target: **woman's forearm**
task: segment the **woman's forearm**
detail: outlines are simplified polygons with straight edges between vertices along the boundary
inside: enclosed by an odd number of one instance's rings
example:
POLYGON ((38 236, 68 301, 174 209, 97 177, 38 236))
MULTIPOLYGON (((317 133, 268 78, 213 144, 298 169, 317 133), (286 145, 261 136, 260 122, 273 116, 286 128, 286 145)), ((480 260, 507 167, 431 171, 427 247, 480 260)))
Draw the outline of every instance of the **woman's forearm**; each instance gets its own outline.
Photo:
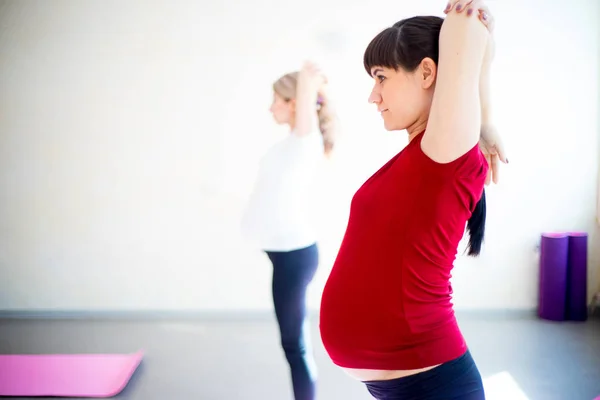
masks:
POLYGON ((317 90, 309 79, 304 79, 301 77, 298 83, 296 99, 296 120, 295 133, 299 135, 304 135, 314 132, 318 127, 318 123, 316 113, 316 107, 318 96, 317 90))
POLYGON ((481 121, 482 125, 487 125, 492 124, 492 115, 491 92, 491 70, 494 53, 494 46, 493 37, 489 36, 486 51, 482 65, 479 83, 479 91, 481 110, 481 121))
POLYGON ((481 73, 480 77, 479 90, 480 94, 481 116, 481 125, 487 125, 492 124, 492 115, 491 92, 491 76, 489 67, 484 66, 481 73))

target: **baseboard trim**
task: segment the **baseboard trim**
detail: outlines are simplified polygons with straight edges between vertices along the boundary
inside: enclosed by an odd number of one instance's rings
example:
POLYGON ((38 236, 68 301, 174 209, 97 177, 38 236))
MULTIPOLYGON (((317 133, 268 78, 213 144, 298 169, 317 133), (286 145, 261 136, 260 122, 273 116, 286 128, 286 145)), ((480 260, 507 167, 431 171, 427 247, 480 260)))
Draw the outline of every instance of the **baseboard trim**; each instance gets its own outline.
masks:
MULTIPOLYGON (((274 314, 272 310, 0 310, 0 319, 10 319, 77 320, 81 319, 90 320, 128 320, 132 321, 141 320, 192 320, 237 321, 244 320, 253 321, 274 319, 274 314)), ((536 316, 536 309, 457 309, 456 314, 459 319, 463 317, 472 318, 530 318, 536 316)), ((318 310, 309 310, 310 319, 318 319, 318 310)))
POLYGON ((217 320, 221 321, 230 320, 257 320, 270 319, 274 317, 273 311, 261 310, 148 310, 0 310, 0 319, 16 319, 73 320, 83 319, 90 320, 154 320, 217 320))
POLYGON ((460 308, 456 310, 456 314, 459 319, 462 316, 473 318, 477 317, 480 318, 531 318, 537 316, 537 308, 509 309, 502 309, 498 308, 490 309, 472 309, 466 308, 462 309, 460 308))

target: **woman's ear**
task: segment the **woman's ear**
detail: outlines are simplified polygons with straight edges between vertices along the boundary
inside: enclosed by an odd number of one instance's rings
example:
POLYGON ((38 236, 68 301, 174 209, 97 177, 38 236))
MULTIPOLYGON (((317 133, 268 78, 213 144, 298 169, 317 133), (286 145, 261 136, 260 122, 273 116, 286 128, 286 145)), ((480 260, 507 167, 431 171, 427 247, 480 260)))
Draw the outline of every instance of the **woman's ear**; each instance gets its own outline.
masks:
POLYGON ((419 77, 421 80, 421 84, 423 89, 427 89, 431 88, 434 84, 436 79, 437 73, 437 67, 434 61, 431 58, 427 57, 421 61, 419 68, 419 77))

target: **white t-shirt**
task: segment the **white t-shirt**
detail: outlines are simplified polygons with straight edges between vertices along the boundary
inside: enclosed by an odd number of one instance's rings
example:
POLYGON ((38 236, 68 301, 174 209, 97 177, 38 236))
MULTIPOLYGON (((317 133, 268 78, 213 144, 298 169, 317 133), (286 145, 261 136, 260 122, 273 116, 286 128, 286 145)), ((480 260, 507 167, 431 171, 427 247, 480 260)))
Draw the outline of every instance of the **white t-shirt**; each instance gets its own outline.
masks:
POLYGON ((242 231, 245 237, 259 246, 263 251, 289 251, 307 247, 317 241, 317 235, 312 224, 311 206, 313 195, 314 178, 324 158, 323 138, 318 131, 301 137, 292 133, 272 147, 262 158, 259 167, 258 176, 242 220, 242 231))

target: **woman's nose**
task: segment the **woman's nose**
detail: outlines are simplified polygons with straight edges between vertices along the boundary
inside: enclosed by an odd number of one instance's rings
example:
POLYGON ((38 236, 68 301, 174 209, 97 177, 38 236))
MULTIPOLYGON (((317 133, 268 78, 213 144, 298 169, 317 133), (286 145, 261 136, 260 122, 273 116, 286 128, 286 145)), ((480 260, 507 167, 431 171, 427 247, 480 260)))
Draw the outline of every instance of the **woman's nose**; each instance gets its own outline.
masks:
POLYGON ((381 101, 381 96, 373 90, 370 95, 368 99, 368 102, 373 104, 377 104, 378 103, 381 101))

